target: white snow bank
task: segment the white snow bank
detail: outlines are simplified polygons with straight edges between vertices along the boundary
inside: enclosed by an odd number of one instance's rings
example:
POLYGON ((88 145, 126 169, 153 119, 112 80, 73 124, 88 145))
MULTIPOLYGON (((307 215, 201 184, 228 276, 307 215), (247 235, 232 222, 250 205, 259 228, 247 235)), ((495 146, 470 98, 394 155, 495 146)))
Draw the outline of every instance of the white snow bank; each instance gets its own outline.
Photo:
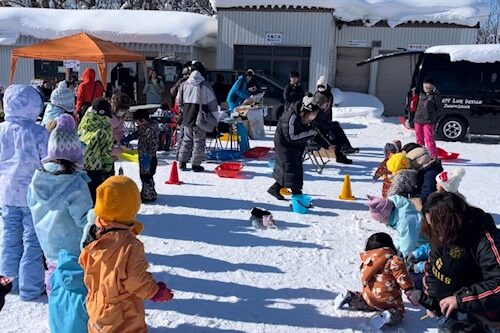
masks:
POLYGON ((334 93, 335 106, 332 109, 332 117, 334 120, 338 119, 353 118, 362 118, 370 123, 381 123, 381 117, 384 111, 384 105, 377 97, 361 93, 353 92, 344 92, 336 88, 333 93, 334 93), (337 101, 338 98, 341 101, 337 101))
POLYGON ((24 8, 0 8, 0 44, 6 45, 15 43, 20 34, 42 39, 53 39, 83 32, 88 33, 102 39, 114 42, 131 43, 145 43, 191 45, 197 42, 203 43, 203 40, 208 38, 213 40, 217 33, 217 22, 215 18, 199 14, 180 12, 132 10, 67 10, 24 8))
POLYGON ((314 7, 334 9, 334 15, 345 21, 364 20, 368 24, 374 24, 382 20, 387 20, 389 25, 393 27, 409 21, 450 23, 463 25, 474 26, 479 22, 486 20, 490 11, 488 3, 484 0, 366 0, 297 0, 293 1, 273 0, 210 0, 214 9, 220 8, 254 6, 314 7))
POLYGON ((489 63, 500 62, 500 44, 486 44, 484 45, 445 45, 435 46, 430 48, 425 51, 425 53, 436 54, 449 54, 451 62, 462 61, 467 61, 477 63, 489 63))

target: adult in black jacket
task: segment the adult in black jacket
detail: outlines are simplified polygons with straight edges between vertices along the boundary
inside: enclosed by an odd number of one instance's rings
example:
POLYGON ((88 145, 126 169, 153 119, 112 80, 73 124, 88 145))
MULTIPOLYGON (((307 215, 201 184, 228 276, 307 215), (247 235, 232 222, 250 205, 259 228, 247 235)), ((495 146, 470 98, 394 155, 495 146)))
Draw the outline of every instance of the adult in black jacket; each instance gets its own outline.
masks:
POLYGON ((289 84, 285 88, 283 93, 283 97, 285 102, 284 111, 288 110, 292 104, 302 101, 302 99, 304 96, 304 91, 302 86, 300 82, 300 74, 296 71, 292 71, 289 76, 289 84))
MULTIPOLYGON (((303 98, 302 102, 295 103, 279 120, 274 138, 274 142, 276 154, 276 161, 273 175, 276 181, 267 191, 279 200, 284 200, 284 198, 280 193, 280 189, 283 187, 291 188, 293 194, 301 194, 303 185, 303 158, 304 152, 307 142, 317 136, 319 132, 313 125, 314 120, 319 112, 321 104, 325 103, 324 98, 308 94, 303 98)), ((327 141, 319 141, 322 147, 333 149, 327 141)))
POLYGON ((432 193, 437 191, 436 176, 443 171, 443 168, 440 160, 432 158, 428 150, 419 146, 407 151, 406 150, 406 155, 410 162, 412 168, 418 171, 417 192, 417 196, 422 201, 422 205, 426 203, 427 199, 432 193))
POLYGON ((426 221, 422 225, 422 232, 430 241, 430 248, 429 259, 425 266, 423 282, 425 293, 431 297, 438 300, 441 314, 445 316, 440 321, 445 329, 452 326, 457 322, 457 313, 463 313, 470 316, 481 315, 493 321, 500 321, 500 231, 496 227, 492 217, 480 209, 470 206, 460 195, 445 192, 432 194, 424 207, 423 212, 426 221))

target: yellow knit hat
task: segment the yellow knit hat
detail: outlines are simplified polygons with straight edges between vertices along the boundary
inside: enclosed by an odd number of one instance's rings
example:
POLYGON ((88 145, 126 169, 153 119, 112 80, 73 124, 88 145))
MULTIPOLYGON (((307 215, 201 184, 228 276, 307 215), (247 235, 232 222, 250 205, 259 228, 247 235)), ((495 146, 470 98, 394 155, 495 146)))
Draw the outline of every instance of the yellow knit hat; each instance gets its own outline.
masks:
POLYGON ((392 155, 387 162, 387 168, 392 174, 396 174, 399 171, 405 169, 409 169, 410 167, 410 162, 404 153, 397 153, 393 155, 392 155))
POLYGON ((96 203, 94 209, 96 215, 101 218, 109 222, 115 222, 128 225, 137 221, 135 219, 141 205, 141 200, 139 190, 134 181, 125 176, 111 176, 97 188, 96 203))

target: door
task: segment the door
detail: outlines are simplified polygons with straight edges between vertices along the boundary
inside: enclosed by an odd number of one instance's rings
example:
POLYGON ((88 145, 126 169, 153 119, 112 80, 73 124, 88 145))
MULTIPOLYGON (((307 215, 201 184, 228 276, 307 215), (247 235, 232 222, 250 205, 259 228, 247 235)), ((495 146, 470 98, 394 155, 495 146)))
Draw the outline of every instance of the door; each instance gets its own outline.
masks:
POLYGON ((341 47, 337 47, 337 60, 336 69, 335 86, 344 91, 348 91, 364 93, 368 93, 370 73, 370 66, 357 66, 357 64, 370 57, 371 53, 371 48, 341 47))

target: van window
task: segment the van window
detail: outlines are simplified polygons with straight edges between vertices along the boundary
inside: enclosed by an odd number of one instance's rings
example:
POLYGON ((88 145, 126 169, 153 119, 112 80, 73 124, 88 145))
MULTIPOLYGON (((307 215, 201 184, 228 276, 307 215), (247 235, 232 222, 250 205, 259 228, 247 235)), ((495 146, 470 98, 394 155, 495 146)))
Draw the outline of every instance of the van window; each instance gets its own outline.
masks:
POLYGON ((494 64, 485 64, 482 72, 481 73, 481 81, 482 91, 486 93, 500 93, 500 63, 496 63, 494 64))

